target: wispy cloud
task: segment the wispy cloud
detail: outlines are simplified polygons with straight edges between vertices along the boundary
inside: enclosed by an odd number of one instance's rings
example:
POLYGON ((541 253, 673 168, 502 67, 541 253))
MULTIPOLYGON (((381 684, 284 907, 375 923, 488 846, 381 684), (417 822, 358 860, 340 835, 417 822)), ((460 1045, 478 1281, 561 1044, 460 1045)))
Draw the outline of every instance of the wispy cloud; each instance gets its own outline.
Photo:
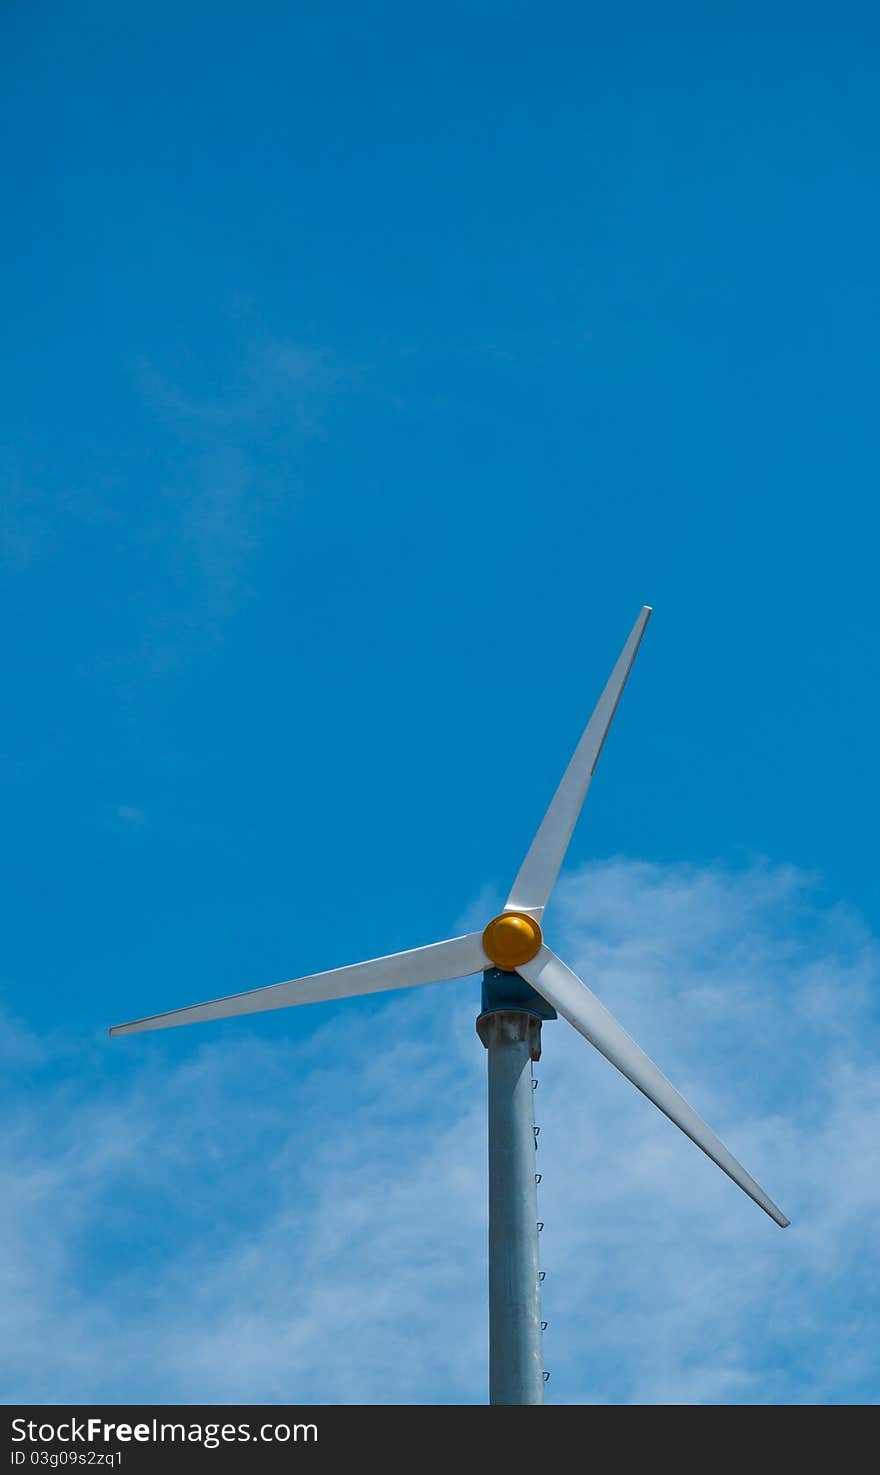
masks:
POLYGON ((157 508, 152 524, 155 535, 169 551, 172 586, 186 591, 184 600, 168 602, 147 636, 147 650, 157 666, 174 665, 195 644, 215 642, 224 620, 250 598, 253 563, 285 509, 302 494, 297 455, 304 443, 322 435, 326 407, 342 375, 328 351, 306 345, 264 338, 246 345, 219 369, 183 360, 172 373, 142 362, 137 369, 137 381, 148 408, 163 422, 173 450, 163 480, 155 489, 157 508))
MULTIPOLYGON (((245 1021, 190 1035, 185 1058, 162 1035, 110 1045, 16 1044, 7 1070, 27 1076, 3 1142, 3 1275, 10 1355, 3 1382, 6 1400, 481 1402, 485 1395, 485 1229, 484 1056, 473 1030, 477 983, 461 983, 340 1010, 331 1023, 315 1009, 305 1044, 249 1031, 245 1021), (128 1052, 121 1076, 105 1065, 108 1050, 128 1052)), ((876 1003, 878 944, 845 908, 819 905, 809 879, 790 869, 755 866, 736 872, 611 860, 567 879, 560 893, 553 939, 794 1220, 783 1233, 562 1022, 546 1026, 538 1095, 549 1396, 558 1402, 876 1402, 876 1226, 880 1188, 870 1165, 880 1128, 876 1003)))
POLYGON ((128 804, 121 804, 115 808, 115 817, 117 821, 123 828, 133 831, 138 831, 147 827, 149 823, 149 818, 146 811, 140 807, 128 804))
POLYGON ((41 526, 39 517, 35 511, 34 504, 37 500, 33 495, 29 495, 18 471, 9 465, 10 458, 7 453, 0 467, 0 566, 18 570, 28 569, 33 562, 40 540, 41 526))

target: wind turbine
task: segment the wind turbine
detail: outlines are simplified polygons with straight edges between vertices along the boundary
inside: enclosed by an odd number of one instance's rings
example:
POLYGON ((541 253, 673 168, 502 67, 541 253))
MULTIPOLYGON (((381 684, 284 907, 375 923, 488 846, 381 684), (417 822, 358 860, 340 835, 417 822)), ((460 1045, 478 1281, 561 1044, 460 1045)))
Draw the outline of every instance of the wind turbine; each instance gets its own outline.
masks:
POLYGON ((521 866, 503 910, 483 930, 411 950, 162 1013, 110 1028, 111 1037, 432 983, 483 972, 482 1008, 476 1027, 488 1054, 490 1404, 543 1404, 544 1388, 532 1082, 532 1061, 539 1059, 542 1021, 561 1015, 675 1124, 781 1227, 788 1226, 788 1219, 599 1000, 544 941, 541 921, 651 612, 643 607, 521 866))

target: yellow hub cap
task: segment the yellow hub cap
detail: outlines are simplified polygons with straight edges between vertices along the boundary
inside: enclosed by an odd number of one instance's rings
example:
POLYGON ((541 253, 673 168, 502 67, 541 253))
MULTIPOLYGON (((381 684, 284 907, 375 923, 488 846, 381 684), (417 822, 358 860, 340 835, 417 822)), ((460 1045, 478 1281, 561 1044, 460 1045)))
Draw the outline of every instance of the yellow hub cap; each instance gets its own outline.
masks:
POLYGON ((535 957, 543 943, 541 928, 533 918, 519 912, 505 912, 494 918, 485 929, 482 940, 484 950, 495 966, 506 971, 511 971, 535 957))

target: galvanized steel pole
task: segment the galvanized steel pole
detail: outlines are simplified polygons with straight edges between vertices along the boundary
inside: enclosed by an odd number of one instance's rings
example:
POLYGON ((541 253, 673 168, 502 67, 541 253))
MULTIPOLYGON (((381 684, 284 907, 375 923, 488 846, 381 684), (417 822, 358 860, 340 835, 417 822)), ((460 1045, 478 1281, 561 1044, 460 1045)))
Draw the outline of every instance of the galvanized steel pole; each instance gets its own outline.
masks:
POLYGON ((517 976, 492 969, 484 976, 483 1011, 476 1026, 488 1054, 489 1240, 489 1325, 490 1405, 536 1405, 545 1403, 539 1271, 538 1229, 532 1062, 540 1057, 541 1017, 556 1017, 546 1003, 517 976))

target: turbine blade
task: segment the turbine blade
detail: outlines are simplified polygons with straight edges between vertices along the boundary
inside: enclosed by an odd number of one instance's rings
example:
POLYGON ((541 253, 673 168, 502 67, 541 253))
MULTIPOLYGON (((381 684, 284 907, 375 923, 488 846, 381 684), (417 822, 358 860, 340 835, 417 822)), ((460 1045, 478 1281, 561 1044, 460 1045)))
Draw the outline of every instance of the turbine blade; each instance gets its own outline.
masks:
POLYGON ((504 909, 529 913, 539 920, 552 892, 603 746, 651 613, 651 606, 642 610, 624 647, 516 877, 504 909))
POLYGON ((480 932, 391 955, 174 1010, 112 1027, 108 1033, 113 1036, 166 1028, 222 1018, 438 982, 482 971, 492 965, 483 951, 480 932))
POLYGON ((549 948, 543 945, 536 957, 516 970, 603 1055, 668 1117, 781 1227, 787 1227, 790 1222, 781 1211, 590 990, 549 948))

